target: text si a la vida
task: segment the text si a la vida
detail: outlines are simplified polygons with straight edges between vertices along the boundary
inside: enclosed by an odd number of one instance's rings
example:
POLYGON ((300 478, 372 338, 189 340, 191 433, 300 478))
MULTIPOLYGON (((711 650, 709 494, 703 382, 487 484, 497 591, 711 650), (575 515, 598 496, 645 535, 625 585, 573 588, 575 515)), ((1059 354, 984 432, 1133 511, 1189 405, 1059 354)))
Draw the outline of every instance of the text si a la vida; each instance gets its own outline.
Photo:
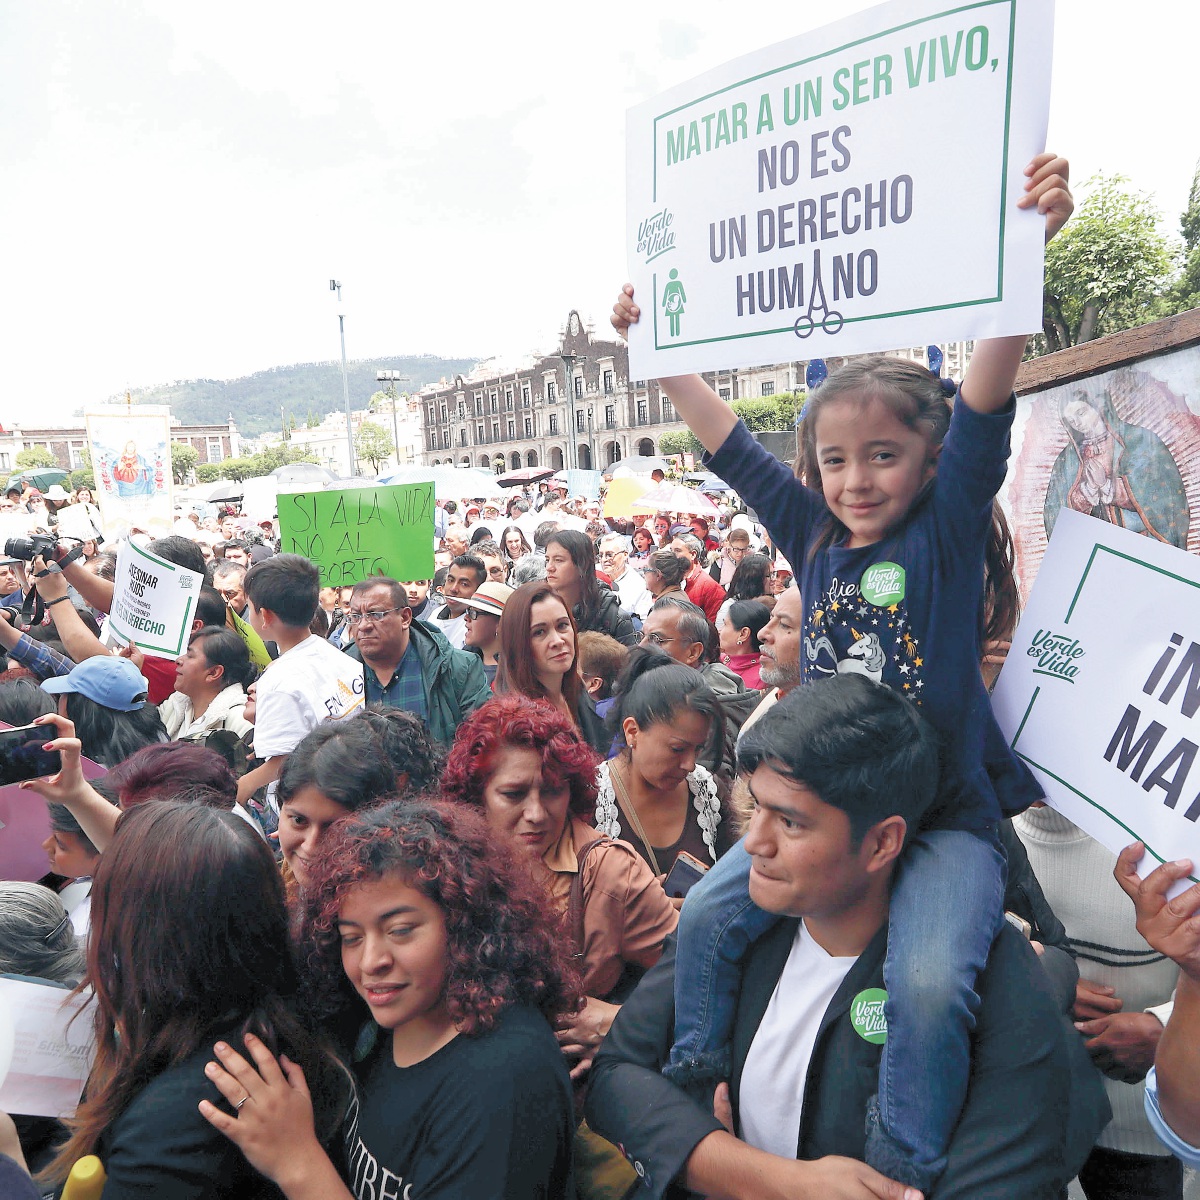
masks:
MULTIPOLYGON (((796 248, 802 255, 793 263, 736 275, 732 299, 739 317, 803 306, 820 269, 820 244, 907 222, 913 213, 914 185, 909 174, 841 187, 836 178, 851 167, 854 138, 848 117, 901 91, 943 86, 957 78, 998 70, 989 27, 979 24, 907 44, 899 54, 878 53, 787 81, 758 95, 757 101, 736 101, 666 128, 663 148, 666 171, 744 142, 761 142, 755 159, 756 189, 765 203, 755 211, 720 216, 709 223, 709 260, 718 263, 796 248), (780 191, 793 188, 803 192, 782 198, 780 191)), ((834 300, 872 295, 879 286, 878 251, 868 246, 826 258, 834 300)))

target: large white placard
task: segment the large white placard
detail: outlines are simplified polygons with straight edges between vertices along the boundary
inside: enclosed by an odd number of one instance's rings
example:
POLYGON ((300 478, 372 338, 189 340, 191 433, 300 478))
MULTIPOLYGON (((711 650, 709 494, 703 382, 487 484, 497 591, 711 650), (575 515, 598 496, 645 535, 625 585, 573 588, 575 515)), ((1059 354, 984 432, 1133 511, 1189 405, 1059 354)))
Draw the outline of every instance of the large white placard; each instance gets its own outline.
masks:
POLYGON ((94 1053, 93 1025, 90 1012, 85 1011, 93 1001, 90 993, 73 997, 68 991, 47 985, 0 978, 0 1021, 11 1027, 12 1058, 6 1073, 0 1070, 0 1111, 30 1116, 60 1117, 73 1115, 89 1073, 94 1053))
POLYGON ((199 573, 166 561, 130 541, 122 543, 118 555, 113 598, 107 630, 124 644, 132 640, 141 650, 161 657, 174 658, 185 651, 203 578, 199 573))
POLYGON ((1073 511, 1061 511, 993 697, 997 719, 1017 754, 1032 767, 1054 807, 1114 852, 1139 839, 1148 849, 1139 870, 1142 874, 1165 861, 1190 858, 1200 879, 1200 766, 1195 765, 1200 745, 1200 558, 1153 539, 1073 511))
POLYGON ((642 315, 630 335, 630 377, 651 377, 1033 331, 1041 325, 1044 222, 1036 213, 1016 209, 1027 163, 1044 148, 1052 50, 1053 0, 986 0, 958 5, 941 0, 898 0, 736 60, 631 110, 627 121, 629 269, 642 315))

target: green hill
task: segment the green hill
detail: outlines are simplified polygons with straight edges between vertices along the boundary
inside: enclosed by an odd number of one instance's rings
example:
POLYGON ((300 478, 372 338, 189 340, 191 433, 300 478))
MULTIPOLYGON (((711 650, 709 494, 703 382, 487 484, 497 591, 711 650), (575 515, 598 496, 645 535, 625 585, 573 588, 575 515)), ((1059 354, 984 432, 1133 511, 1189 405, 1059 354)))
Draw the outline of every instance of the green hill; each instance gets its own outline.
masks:
MULTIPOLYGON (((341 371, 339 362, 322 362, 276 367, 232 380, 190 380, 132 390, 133 403, 169 404, 175 417, 183 424, 224 424, 232 413, 240 433, 252 437, 281 428, 281 410, 302 426, 311 417, 318 421, 327 413, 344 409, 341 371)), ((398 384, 399 390, 412 391, 442 378, 469 371, 477 359, 445 359, 428 354, 352 361, 346 365, 352 409, 365 408, 371 395, 382 387, 376 380, 377 370, 398 370, 409 379, 398 384)), ((123 402, 123 395, 111 399, 123 402)))

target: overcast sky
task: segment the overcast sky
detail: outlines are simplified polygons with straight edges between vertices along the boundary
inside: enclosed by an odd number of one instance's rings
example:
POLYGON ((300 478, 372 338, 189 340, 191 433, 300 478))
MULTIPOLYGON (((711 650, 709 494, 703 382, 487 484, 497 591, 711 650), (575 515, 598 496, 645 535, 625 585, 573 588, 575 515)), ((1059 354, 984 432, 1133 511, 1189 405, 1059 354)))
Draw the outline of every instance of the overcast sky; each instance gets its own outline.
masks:
MULTIPOLYGON (((281 364, 338 357, 337 318, 327 281, 335 276, 345 284, 347 354, 353 359, 398 352, 513 356, 551 348, 570 307, 601 323, 623 278, 625 109, 728 59, 870 6, 861 0, 644 3, 625 12, 612 5, 492 4, 294 3, 41 0, 0 8, 0 235, 2 242, 0 421, 66 420, 74 409, 126 388, 194 377, 228 378, 281 364)), ((1077 183, 1096 171, 1121 172, 1155 196, 1174 234, 1200 152, 1194 61, 1200 18, 1185 0, 1058 0, 1049 145, 1070 155, 1077 183)))

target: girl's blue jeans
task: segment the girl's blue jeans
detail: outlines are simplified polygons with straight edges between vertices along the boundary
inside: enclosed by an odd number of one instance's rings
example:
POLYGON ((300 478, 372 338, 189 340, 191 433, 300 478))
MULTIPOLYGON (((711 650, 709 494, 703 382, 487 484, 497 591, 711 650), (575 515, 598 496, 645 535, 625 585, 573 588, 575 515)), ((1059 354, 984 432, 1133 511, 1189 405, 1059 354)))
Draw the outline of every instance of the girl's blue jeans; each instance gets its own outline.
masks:
MULTIPOLYGON (((1006 862, 995 831, 940 831, 910 837, 893 882, 884 973, 888 1035, 881 1058, 878 1095, 868 1114, 867 1162, 892 1179, 927 1190, 945 1168, 947 1146, 965 1101, 969 1072, 969 1041, 980 1002, 974 987, 1003 919, 1006 862)), ((728 1078, 730 1041, 740 979, 740 964, 749 946, 781 916, 759 909, 748 897, 749 858, 740 842, 726 853, 690 892, 680 917, 675 982, 676 1040, 663 1073, 685 1085, 728 1078)))

